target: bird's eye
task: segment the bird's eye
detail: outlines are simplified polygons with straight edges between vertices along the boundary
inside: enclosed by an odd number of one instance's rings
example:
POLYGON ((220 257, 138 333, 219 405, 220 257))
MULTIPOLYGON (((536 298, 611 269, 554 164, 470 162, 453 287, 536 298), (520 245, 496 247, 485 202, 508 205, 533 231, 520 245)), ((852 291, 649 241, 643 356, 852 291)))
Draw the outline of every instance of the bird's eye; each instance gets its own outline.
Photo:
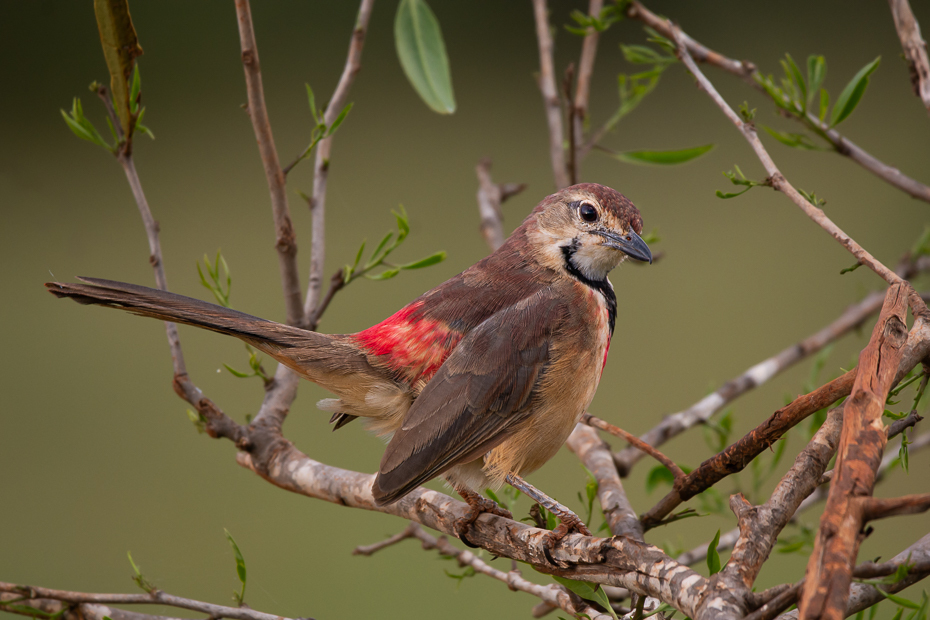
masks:
POLYGON ((598 219, 598 215, 597 211, 595 207, 589 203, 584 203, 580 206, 579 211, 580 217, 587 222, 593 222, 598 219))

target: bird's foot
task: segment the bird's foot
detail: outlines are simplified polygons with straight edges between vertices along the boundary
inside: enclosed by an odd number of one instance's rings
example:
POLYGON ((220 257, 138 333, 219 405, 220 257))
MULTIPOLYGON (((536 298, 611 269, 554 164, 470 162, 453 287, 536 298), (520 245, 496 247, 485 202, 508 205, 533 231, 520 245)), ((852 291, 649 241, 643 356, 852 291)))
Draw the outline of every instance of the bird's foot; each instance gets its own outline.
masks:
POLYGON ((466 538, 466 534, 482 513, 489 513, 509 519, 513 519, 512 512, 501 507, 494 501, 479 494, 469 489, 463 487, 456 490, 463 498, 471 509, 467 515, 456 520, 453 525, 455 533, 462 542, 466 545, 473 548, 478 548, 466 538))
POLYGON ((552 557, 550 549, 556 545, 573 530, 585 536, 593 535, 583 521, 571 510, 533 486, 516 474, 509 474, 506 479, 508 483, 521 491, 558 518, 560 523, 557 527, 547 533, 543 542, 543 552, 547 560, 554 565, 562 567, 563 566, 552 557))

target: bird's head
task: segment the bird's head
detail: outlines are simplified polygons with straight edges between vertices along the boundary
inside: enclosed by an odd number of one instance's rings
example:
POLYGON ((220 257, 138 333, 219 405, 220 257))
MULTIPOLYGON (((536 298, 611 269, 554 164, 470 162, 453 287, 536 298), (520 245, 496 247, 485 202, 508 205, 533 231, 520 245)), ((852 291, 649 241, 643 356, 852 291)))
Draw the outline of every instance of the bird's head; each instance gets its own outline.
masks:
POLYGON ((555 269, 564 268, 574 275, 596 282, 603 281, 609 272, 627 257, 651 263, 653 254, 639 235, 642 231, 642 219, 638 210, 625 196, 613 189, 598 184, 588 183, 568 187, 544 199, 536 208, 531 217, 536 223, 527 229, 527 241, 534 247, 541 262, 555 269))

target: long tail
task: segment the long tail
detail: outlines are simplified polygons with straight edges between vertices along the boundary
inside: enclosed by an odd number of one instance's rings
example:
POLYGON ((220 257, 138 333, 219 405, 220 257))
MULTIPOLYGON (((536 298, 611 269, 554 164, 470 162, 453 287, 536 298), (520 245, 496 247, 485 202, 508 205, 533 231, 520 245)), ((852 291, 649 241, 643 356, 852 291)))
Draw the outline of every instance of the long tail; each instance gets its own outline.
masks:
POLYGON ((234 310, 181 295, 141 286, 102 279, 81 277, 86 284, 49 282, 45 284, 49 292, 60 298, 69 298, 81 304, 91 304, 120 309, 139 315, 198 327, 234 336, 273 356, 281 350, 296 347, 316 348, 328 345, 333 337, 262 319, 234 310))

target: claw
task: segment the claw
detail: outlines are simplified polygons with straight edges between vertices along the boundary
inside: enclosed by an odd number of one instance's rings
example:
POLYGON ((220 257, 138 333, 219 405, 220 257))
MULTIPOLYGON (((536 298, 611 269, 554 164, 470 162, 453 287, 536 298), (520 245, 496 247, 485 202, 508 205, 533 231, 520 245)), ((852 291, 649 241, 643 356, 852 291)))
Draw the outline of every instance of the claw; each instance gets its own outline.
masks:
POLYGON ((486 498, 471 490, 463 487, 456 490, 463 498, 470 507, 470 511, 467 515, 456 520, 453 525, 454 530, 459 539, 466 545, 473 548, 478 548, 466 538, 466 534, 482 513, 489 513, 509 519, 513 519, 512 512, 501 507, 491 499, 486 498))

